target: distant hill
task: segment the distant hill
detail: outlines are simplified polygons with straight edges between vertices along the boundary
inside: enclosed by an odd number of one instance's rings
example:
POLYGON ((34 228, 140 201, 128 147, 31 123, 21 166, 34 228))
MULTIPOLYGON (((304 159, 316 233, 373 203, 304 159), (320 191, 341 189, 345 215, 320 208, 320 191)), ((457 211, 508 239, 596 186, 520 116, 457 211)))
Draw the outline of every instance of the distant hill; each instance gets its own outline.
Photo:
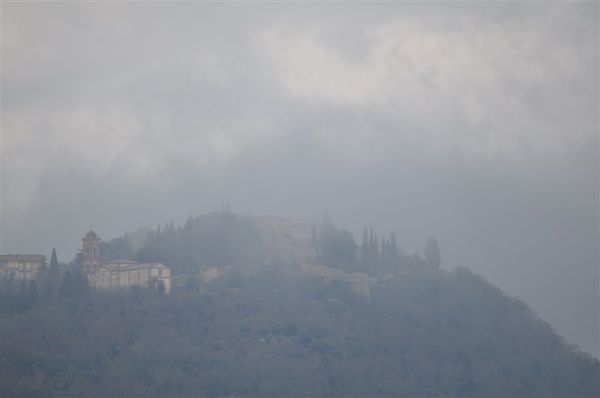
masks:
POLYGON ((440 263, 428 259, 426 250, 423 258, 418 254, 407 255, 400 250, 393 234, 389 237, 381 236, 371 229, 365 231, 361 241, 357 241, 349 231, 339 229, 327 218, 318 223, 303 222, 275 216, 239 215, 227 212, 217 212, 188 218, 184 225, 176 227, 170 222, 153 229, 144 228, 132 234, 128 234, 102 243, 102 254, 104 262, 119 258, 146 261, 159 261, 169 266, 176 275, 196 275, 208 267, 249 266, 274 263, 285 264, 319 264, 349 272, 361 272, 381 276, 399 270, 407 270, 422 267, 438 267, 440 263))
MULTIPOLYGON (((352 266, 319 263, 319 248, 309 253, 323 239, 314 236, 312 226, 274 218, 223 217, 217 214, 193 219, 180 229, 169 225, 148 241, 135 255, 151 255, 150 247, 157 247, 156 255, 172 254, 172 247, 190 251, 195 242, 198 252, 215 256, 205 264, 178 268, 182 282, 171 296, 139 289, 106 293, 81 290, 45 300, 42 288, 39 298, 4 281, 0 286, 0 358, 0 396, 78 397, 107 396, 222 397, 340 396, 367 397, 596 397, 600 395, 600 362, 570 345, 521 302, 464 268, 447 271, 434 267, 423 258, 411 263, 398 260, 397 265, 366 265, 358 258, 352 266), (199 241, 179 242, 184 236, 195 236, 199 241)), ((328 233, 344 242, 345 233, 336 229, 328 233)))

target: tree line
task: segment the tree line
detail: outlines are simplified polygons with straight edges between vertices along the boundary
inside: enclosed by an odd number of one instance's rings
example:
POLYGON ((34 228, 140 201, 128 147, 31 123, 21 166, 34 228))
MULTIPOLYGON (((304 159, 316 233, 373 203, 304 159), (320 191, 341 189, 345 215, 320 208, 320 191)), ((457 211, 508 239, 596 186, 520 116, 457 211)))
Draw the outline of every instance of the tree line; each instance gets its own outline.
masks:
POLYGON ((410 270, 420 267, 435 269, 439 268, 441 263, 441 255, 437 240, 432 237, 428 238, 424 251, 424 258, 417 254, 409 255, 402 252, 397 242, 396 235, 393 231, 388 237, 384 236, 380 240, 376 231, 371 228, 364 228, 361 243, 357 245, 351 231, 337 229, 329 218, 325 217, 319 226, 313 226, 312 235, 312 244, 315 249, 317 261, 325 265, 353 272, 365 272, 371 274, 382 274, 397 270, 410 270))
POLYGON ((287 273, 275 265, 254 273, 243 267, 191 293, 179 291, 167 297, 139 288, 112 292, 90 291, 83 297, 59 297, 51 301, 37 300, 27 311, 0 314, 1 337, 0 396, 10 397, 205 396, 218 397, 351 396, 412 397, 416 396, 479 397, 512 396, 545 397, 598 397, 600 363, 567 344, 521 302, 508 296, 466 269, 430 272, 419 271, 393 278, 374 286, 369 300, 355 296, 349 286, 311 276, 287 273))

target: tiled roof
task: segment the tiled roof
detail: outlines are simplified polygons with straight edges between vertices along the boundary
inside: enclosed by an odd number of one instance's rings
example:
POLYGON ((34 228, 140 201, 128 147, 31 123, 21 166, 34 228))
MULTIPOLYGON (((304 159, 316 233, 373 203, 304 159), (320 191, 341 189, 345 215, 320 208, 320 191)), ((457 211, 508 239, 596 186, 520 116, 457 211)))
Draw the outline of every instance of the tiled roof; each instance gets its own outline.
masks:
POLYGON ((124 271, 146 269, 153 268, 168 269, 168 267, 163 264, 159 263, 139 263, 134 261, 126 260, 115 260, 108 263, 101 265, 99 271, 103 270, 103 269, 111 271, 124 271))
POLYGON ((113 260, 109 262, 108 262, 102 265, 117 264, 142 264, 140 263, 135 261, 129 260, 113 260))
POLYGON ((15 255, 10 254, 6 255, 0 255, 0 262, 38 262, 42 263, 45 259, 45 255, 15 255))

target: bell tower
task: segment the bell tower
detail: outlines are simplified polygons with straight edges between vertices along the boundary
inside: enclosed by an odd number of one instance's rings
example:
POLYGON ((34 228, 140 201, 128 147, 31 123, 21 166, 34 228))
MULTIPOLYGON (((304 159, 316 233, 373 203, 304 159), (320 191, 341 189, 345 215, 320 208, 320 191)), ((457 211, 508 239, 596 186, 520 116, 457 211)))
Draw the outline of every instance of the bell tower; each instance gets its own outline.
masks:
POLYGON ((85 274, 90 274, 96 271, 99 267, 101 262, 100 255, 100 240, 97 236, 95 232, 89 231, 83 239, 83 265, 85 274))

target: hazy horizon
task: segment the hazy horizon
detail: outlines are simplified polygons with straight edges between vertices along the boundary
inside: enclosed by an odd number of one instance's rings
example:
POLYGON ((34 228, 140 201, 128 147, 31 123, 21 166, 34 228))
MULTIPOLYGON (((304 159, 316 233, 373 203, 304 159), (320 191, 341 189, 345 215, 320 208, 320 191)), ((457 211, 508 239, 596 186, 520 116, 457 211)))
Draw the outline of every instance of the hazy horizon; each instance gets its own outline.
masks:
POLYGON ((569 341, 600 357, 598 110, 599 106, 598 3, 466 3, 439 4, 388 3, 314 4, 130 4, 2 3, 1 13, 0 253, 38 253, 48 255, 55 246, 62 262, 71 260, 85 232, 93 228, 103 240, 172 220, 179 226, 188 216, 217 211, 228 201, 234 213, 270 214, 317 222, 327 212, 338 226, 352 231, 357 241, 364 226, 395 234, 407 253, 422 252, 427 237, 435 236, 440 243, 443 268, 465 265, 509 293, 520 297, 569 341))

